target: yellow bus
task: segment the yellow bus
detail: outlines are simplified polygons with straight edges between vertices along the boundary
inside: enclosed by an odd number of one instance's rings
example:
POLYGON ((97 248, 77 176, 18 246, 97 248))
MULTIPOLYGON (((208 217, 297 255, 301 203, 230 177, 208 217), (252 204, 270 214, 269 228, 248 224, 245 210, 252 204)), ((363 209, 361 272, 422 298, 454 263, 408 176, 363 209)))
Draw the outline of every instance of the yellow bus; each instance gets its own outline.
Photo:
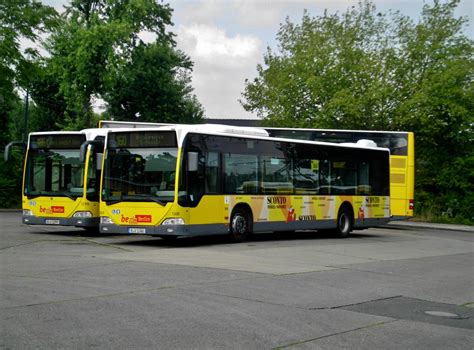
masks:
POLYGON ((86 129, 81 131, 34 132, 29 134, 24 165, 22 192, 23 223, 30 225, 49 225, 72 226, 98 230, 99 222, 99 201, 100 167, 102 160, 103 148, 106 131, 102 129, 86 129), (80 161, 80 150, 82 145, 86 145, 86 152, 85 161, 80 161))
MULTIPOLYGON (((402 220, 411 218, 414 214, 415 163, 414 134, 410 132, 374 131, 341 130, 319 129, 285 128, 277 128, 265 127, 271 137, 276 137, 336 143, 353 143, 363 139, 368 139, 373 141, 380 147, 384 147, 390 149, 391 153, 390 160, 390 185, 391 207, 392 220, 402 220)), ((100 127, 107 128, 121 128, 125 127, 142 128, 169 125, 169 124, 113 121, 101 121, 100 127)))
POLYGON ((410 132, 370 131, 338 130, 314 129, 278 128, 265 128, 271 136, 316 141, 331 142, 335 143, 354 142, 361 139, 368 139, 373 141, 380 147, 384 147, 390 149, 391 154, 390 159, 390 188, 392 220, 401 220, 413 217, 414 213, 415 160, 414 138, 414 134, 410 132))
POLYGON ((233 241, 244 241, 249 234, 270 231, 289 231, 307 229, 332 229, 341 237, 347 237, 351 230, 369 227, 385 223, 390 220, 389 176, 389 150, 369 142, 348 145, 276 138, 270 138, 264 129, 208 125, 175 125, 150 128, 126 128, 108 131, 105 144, 100 199, 101 233, 142 234, 165 237, 229 234, 233 241))

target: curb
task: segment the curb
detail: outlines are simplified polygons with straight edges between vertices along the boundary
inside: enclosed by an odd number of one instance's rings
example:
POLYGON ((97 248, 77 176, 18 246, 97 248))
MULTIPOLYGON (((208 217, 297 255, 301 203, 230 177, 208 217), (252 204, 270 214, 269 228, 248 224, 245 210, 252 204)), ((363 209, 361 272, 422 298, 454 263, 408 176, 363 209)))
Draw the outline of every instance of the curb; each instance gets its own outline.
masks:
POLYGON ((455 231, 469 232, 474 233, 474 226, 462 225, 444 224, 424 222, 399 221, 398 221, 392 221, 387 224, 388 227, 399 228, 418 228, 433 229, 437 229, 455 231))

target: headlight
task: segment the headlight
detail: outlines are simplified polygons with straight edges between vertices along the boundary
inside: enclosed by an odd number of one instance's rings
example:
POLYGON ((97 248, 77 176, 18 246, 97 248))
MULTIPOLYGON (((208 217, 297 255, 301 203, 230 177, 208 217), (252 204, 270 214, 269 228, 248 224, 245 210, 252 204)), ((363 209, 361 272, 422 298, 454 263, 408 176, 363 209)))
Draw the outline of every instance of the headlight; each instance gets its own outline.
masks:
POLYGON ((79 211, 74 213, 73 217, 78 218, 88 218, 92 217, 92 213, 88 211, 79 211))
POLYGON ((23 216, 33 216, 33 212, 30 210, 23 210, 23 216))
POLYGON ((102 216, 101 218, 100 216, 100 223, 103 224, 113 224, 112 218, 111 220, 109 217, 102 216))
POLYGON ((185 223, 183 219, 181 218, 168 218, 170 219, 166 219, 162 224, 163 225, 184 225, 185 223))

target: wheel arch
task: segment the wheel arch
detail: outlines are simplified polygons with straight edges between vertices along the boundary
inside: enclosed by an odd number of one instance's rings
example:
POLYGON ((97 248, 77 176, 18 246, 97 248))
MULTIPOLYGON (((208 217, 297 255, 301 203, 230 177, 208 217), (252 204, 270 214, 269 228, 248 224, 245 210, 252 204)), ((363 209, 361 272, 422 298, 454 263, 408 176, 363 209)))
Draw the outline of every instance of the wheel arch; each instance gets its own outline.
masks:
POLYGON ((244 210, 249 216, 249 233, 253 233, 253 213, 251 208, 249 204, 243 202, 235 205, 232 210, 230 218, 232 218, 236 211, 239 210, 244 210))
POLYGON ((351 223, 352 227, 354 226, 354 222, 355 218, 354 209, 352 203, 348 201, 344 201, 340 206, 338 212, 338 214, 336 220, 338 218, 341 211, 341 210, 346 209, 351 213, 351 223))

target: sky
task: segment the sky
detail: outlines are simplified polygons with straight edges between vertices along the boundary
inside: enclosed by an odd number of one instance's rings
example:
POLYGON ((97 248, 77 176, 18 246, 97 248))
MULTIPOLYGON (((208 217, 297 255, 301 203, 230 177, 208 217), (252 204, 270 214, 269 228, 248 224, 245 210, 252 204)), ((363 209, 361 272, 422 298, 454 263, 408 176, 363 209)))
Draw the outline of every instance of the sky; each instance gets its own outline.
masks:
MULTIPOLYGON (((240 119, 257 118, 251 113, 245 111, 239 102, 245 87, 245 79, 251 80, 257 76, 256 66, 263 63, 263 57, 268 47, 277 48, 276 35, 280 25, 288 17, 293 23, 300 23, 305 8, 311 16, 321 16, 326 8, 329 13, 343 12, 349 7, 357 4, 358 0, 188 0, 164 0, 174 9, 173 16, 174 26, 169 29, 176 34, 177 47, 188 55, 194 63, 192 82, 194 92, 204 108, 206 118, 223 118, 240 119)), ((372 0, 378 11, 398 10, 402 13, 411 17, 416 21, 419 17, 423 4, 432 1, 414 0, 372 0)), ((461 0, 456 12, 456 16, 466 16, 470 22, 465 33, 474 40, 474 0, 461 0)), ((62 11, 62 6, 68 2, 64 0, 42 0, 43 3, 55 7, 58 11, 62 11)))

